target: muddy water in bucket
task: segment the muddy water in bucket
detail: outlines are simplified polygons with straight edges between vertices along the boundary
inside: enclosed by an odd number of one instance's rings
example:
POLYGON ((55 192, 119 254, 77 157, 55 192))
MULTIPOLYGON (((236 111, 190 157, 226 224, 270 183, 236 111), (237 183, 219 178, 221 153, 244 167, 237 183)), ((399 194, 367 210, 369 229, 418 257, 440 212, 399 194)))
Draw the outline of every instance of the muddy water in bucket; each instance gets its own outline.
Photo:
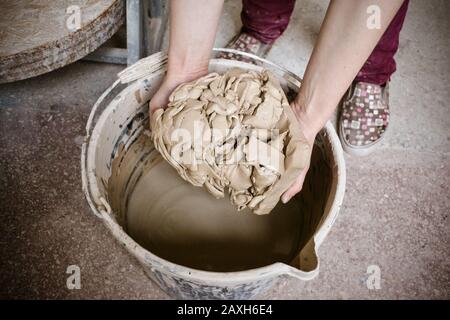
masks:
POLYGON ((112 175, 108 182, 109 194, 113 210, 118 213, 118 221, 135 241, 151 252, 169 261, 196 269, 221 272, 246 270, 269 265, 275 262, 290 263, 311 236, 319 221, 323 212, 322 205, 315 208, 312 203, 325 203, 316 199, 328 197, 327 179, 330 173, 317 146, 313 154, 312 165, 301 194, 285 205, 280 202, 269 215, 255 215, 248 210, 236 211, 229 198, 216 199, 202 188, 193 186, 180 178, 175 170, 161 158, 146 134, 141 134, 138 138, 127 150, 121 147, 112 165, 112 175), (320 165, 321 175, 314 173, 320 165), (308 201, 313 193, 315 201, 308 201), (314 184, 309 180, 316 175, 314 184))

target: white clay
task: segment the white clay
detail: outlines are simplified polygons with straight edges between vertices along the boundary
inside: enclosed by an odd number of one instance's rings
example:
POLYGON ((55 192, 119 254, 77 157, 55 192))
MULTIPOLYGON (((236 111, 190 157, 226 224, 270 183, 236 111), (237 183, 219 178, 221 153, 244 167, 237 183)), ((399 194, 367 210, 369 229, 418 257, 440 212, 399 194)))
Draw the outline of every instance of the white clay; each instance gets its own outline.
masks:
POLYGON ((196 186, 203 186, 217 198, 223 198, 227 188, 232 202, 239 210, 249 207, 255 214, 267 214, 275 207, 281 196, 295 180, 301 170, 307 166, 311 150, 302 133, 285 95, 277 79, 268 71, 257 72, 233 69, 222 75, 212 73, 195 81, 181 85, 170 95, 167 109, 157 109, 151 118, 152 128, 152 137, 156 148, 161 154, 177 171, 182 178, 196 186))

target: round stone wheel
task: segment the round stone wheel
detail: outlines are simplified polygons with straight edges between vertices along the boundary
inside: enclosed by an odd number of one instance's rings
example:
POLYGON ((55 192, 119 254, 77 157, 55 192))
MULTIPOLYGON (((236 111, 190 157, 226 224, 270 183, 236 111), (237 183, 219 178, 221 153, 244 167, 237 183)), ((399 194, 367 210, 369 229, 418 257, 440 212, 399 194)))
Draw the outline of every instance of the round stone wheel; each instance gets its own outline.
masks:
POLYGON ((82 58, 96 49, 113 35, 125 21, 125 8, 123 0, 17 0, 13 1, 0 1, 0 83, 11 82, 37 76, 64 66, 82 58))

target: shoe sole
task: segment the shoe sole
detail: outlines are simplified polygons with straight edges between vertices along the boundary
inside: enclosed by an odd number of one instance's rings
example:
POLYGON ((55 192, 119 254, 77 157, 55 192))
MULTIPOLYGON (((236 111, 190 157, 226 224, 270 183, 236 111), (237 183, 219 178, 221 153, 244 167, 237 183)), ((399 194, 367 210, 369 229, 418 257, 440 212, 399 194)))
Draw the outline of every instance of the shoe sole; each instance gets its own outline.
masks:
POLYGON ((354 156, 363 157, 368 155, 375 151, 380 145, 384 138, 384 135, 374 143, 368 147, 366 147, 356 148, 348 144, 342 137, 340 132, 339 131, 339 136, 344 152, 345 152, 350 155, 354 156))

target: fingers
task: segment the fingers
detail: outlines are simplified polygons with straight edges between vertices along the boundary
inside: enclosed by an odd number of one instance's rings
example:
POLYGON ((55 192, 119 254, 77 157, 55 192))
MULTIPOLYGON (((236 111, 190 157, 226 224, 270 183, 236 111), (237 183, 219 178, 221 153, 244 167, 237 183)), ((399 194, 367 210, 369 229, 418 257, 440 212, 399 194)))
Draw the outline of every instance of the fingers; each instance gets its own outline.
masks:
POLYGON ((198 69, 194 69, 188 72, 170 76, 167 74, 162 83, 160 87, 154 95, 150 101, 149 106, 149 112, 150 118, 155 111, 159 108, 166 108, 168 103, 170 94, 181 84, 186 82, 191 81, 207 74, 208 70, 208 65, 206 62, 206 67, 198 69))
POLYGON ((163 83, 156 93, 154 95, 150 101, 149 107, 150 115, 151 116, 154 112, 155 110, 159 108, 163 108, 167 105, 169 96, 171 92, 167 87, 165 83, 163 83))
POLYGON ((153 115, 156 110, 160 108, 164 108, 167 106, 169 98, 170 95, 173 90, 173 86, 171 86, 167 85, 166 81, 164 81, 158 90, 151 99, 149 103, 149 107, 150 127, 150 131, 151 129, 152 122, 151 120, 153 115))
POLYGON ((286 203, 299 192, 301 191, 308 168, 305 168, 300 174, 297 178, 296 180, 284 194, 283 194, 281 199, 283 203, 286 203))

